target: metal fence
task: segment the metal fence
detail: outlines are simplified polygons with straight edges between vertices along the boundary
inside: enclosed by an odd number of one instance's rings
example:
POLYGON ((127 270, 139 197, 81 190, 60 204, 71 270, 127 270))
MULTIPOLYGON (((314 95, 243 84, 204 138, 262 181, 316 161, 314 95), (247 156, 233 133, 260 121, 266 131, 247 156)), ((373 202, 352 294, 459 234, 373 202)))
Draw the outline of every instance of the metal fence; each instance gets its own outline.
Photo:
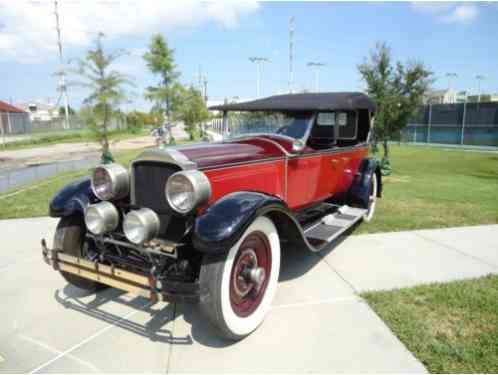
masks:
POLYGON ((485 103, 469 103, 447 104, 430 105, 422 107, 420 109, 400 134, 400 140, 404 142, 427 143, 455 144, 464 145, 491 146, 498 146, 498 103, 494 102, 489 102, 485 103))
MULTIPOLYGON (((78 131, 86 129, 87 125, 83 119, 77 115, 71 115, 69 119, 69 126, 66 126, 65 119, 63 116, 47 121, 30 121, 28 113, 10 113, 2 112, 0 115, 0 146, 8 143, 22 141, 29 139, 44 137, 49 137, 53 135, 59 135, 78 131)), ((126 115, 121 118, 111 118, 108 130, 118 130, 127 128, 126 115)))

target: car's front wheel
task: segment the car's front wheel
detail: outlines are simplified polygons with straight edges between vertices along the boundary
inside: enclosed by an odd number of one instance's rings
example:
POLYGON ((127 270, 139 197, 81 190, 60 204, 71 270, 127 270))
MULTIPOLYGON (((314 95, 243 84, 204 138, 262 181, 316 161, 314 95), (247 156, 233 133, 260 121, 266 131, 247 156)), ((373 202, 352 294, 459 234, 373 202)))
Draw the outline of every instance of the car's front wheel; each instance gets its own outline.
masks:
MULTIPOLYGON (((75 215, 76 216, 62 217, 57 226, 54 241, 54 248, 75 257, 83 258, 87 258, 87 253, 84 249, 84 244, 86 231, 86 227, 82 217, 75 215)), ((67 282, 79 288, 92 292, 94 292, 105 287, 106 286, 92 280, 86 279, 73 274, 61 271, 61 274, 67 282)))
POLYGON ((226 254, 216 255, 208 255, 204 257, 200 273, 200 281, 203 292, 201 300, 201 309, 208 318, 224 337, 234 340, 239 340, 251 333, 261 324, 269 309, 277 288, 280 266, 280 243, 276 227, 268 217, 260 216, 250 225, 241 238, 226 254))

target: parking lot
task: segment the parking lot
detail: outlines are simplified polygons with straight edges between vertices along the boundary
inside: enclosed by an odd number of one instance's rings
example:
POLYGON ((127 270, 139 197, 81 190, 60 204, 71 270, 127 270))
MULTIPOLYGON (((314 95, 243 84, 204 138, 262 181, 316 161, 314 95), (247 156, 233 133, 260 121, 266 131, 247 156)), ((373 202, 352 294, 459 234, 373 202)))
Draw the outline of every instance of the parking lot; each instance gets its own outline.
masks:
POLYGON ((498 226, 490 226, 463 228, 456 251, 445 242, 449 234, 445 230, 373 235, 352 236, 331 250, 321 255, 294 251, 284 255, 278 293, 268 318, 256 332, 237 344, 220 340, 198 313, 195 306, 158 303, 152 306, 147 300, 110 289, 96 295, 88 295, 69 285, 42 261, 38 240, 43 236, 51 239, 57 220, 47 218, 0 221, 2 237, 1 276, 0 372, 251 372, 425 372, 424 367, 405 348, 357 293, 364 290, 407 286, 426 282, 479 276, 498 271, 498 240, 492 234, 498 226), (480 236, 483 251, 467 254, 464 248, 472 248, 473 236, 480 236))

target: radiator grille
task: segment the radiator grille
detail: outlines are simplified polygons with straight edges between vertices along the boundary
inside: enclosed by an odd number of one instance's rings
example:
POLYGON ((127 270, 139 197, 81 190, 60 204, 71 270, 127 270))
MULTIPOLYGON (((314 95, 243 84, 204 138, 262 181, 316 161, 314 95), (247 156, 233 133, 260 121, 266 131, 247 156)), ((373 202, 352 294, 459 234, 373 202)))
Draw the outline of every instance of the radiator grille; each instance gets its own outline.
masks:
POLYGON ((158 214, 166 214, 171 212, 166 201, 164 188, 167 180, 171 175, 179 170, 177 166, 165 163, 149 161, 142 161, 133 163, 134 187, 134 204, 142 207, 146 207, 152 209, 158 214))

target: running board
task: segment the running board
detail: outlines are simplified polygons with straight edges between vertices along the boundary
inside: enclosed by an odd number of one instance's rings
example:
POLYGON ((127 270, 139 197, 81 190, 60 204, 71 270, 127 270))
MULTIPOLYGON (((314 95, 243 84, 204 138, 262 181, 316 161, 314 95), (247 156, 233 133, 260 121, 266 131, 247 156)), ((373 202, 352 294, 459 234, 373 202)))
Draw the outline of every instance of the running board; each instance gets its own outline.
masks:
POLYGON ((355 208, 345 205, 340 207, 337 211, 332 214, 327 215, 322 218, 315 224, 311 226, 304 231, 306 238, 310 241, 323 241, 329 243, 334 240, 360 220, 367 211, 367 209, 355 208))

